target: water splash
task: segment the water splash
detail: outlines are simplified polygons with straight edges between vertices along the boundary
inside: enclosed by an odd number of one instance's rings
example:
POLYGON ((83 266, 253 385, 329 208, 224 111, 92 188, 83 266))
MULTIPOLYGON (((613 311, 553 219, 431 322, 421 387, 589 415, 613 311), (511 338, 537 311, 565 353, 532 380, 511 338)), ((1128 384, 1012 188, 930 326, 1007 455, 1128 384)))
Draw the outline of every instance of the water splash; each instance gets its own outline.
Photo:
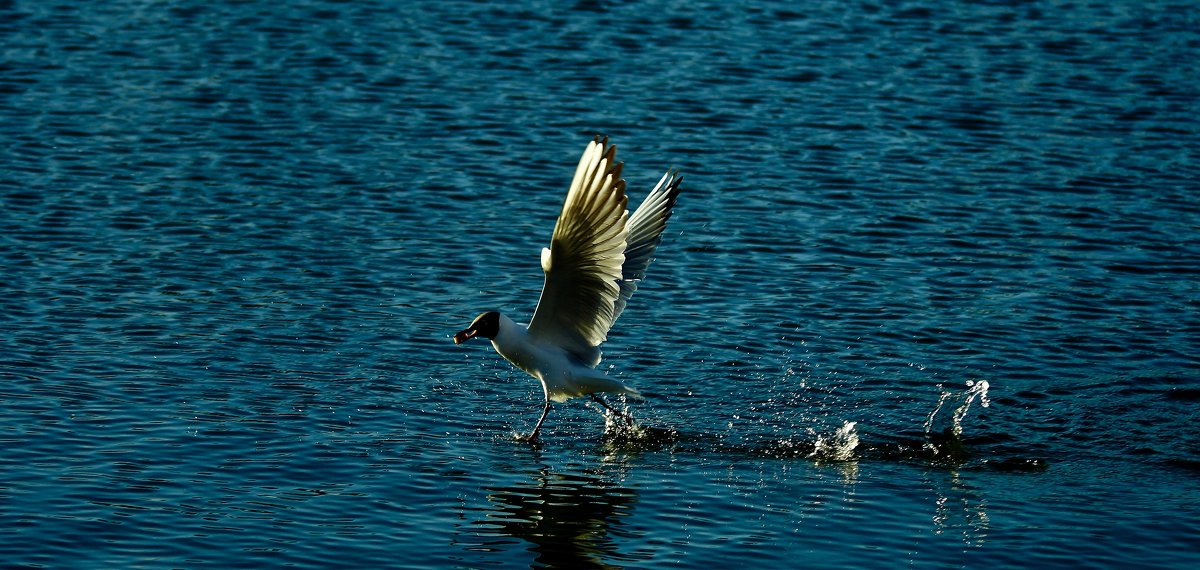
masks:
POLYGON ((986 380, 971 381, 967 381, 968 389, 964 403, 955 411, 954 418, 954 426, 960 436, 962 420, 973 401, 978 397, 981 407, 990 407, 990 402, 987 391, 990 385, 986 380))
POLYGON ((929 415, 925 425, 926 442, 924 448, 937 456, 946 456, 952 458, 965 458, 968 454, 962 443, 963 421, 973 402, 978 399, 982 407, 990 407, 988 395, 989 383, 985 380, 969 380, 966 382, 967 390, 960 392, 943 389, 937 404, 929 415), (953 402, 960 402, 950 416, 950 425, 941 429, 937 427, 939 414, 946 405, 953 402))
POLYGON ((677 440, 679 434, 676 430, 669 428, 663 428, 650 426, 638 421, 634 416, 624 397, 620 397, 618 407, 613 410, 597 407, 605 421, 603 439, 606 446, 611 447, 646 449, 673 443, 677 440))
POLYGON ((857 422, 846 421, 840 428, 829 434, 817 436, 814 449, 808 456, 812 458, 834 461, 847 461, 853 459, 853 453, 859 443, 859 437, 855 429, 857 422))

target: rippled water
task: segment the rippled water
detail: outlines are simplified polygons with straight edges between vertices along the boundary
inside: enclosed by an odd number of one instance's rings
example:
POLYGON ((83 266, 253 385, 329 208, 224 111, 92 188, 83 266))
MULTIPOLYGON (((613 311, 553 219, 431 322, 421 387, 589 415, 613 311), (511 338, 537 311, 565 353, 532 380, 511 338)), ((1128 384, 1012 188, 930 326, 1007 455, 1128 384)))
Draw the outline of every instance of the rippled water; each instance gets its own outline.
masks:
POLYGON ((1200 356, 1200 8, 1189 2, 528 3, 23 1, 0 1, 0 272, 0 556, 12 567, 723 567, 750 562, 775 567, 1194 567, 1200 542, 1200 356), (480 343, 456 348, 449 336, 487 308, 529 318, 542 282, 538 262, 580 150, 596 132, 613 137, 638 196, 670 165, 685 171, 685 189, 657 261, 605 347, 609 372, 647 393, 647 402, 626 404, 645 429, 641 436, 620 433, 583 400, 555 407, 538 447, 514 440, 537 420, 542 390, 480 343))

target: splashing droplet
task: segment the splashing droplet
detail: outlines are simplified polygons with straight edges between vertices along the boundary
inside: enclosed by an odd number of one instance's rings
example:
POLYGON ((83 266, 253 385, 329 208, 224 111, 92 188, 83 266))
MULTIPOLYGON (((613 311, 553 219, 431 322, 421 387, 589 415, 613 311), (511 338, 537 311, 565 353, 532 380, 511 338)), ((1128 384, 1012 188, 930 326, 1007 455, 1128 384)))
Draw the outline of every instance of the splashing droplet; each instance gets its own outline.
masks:
POLYGON ((926 441, 925 448, 936 456, 948 456, 954 458, 965 458, 968 454, 962 443, 963 421, 973 402, 978 399, 982 407, 990 407, 988 395, 989 383, 985 380, 968 380, 966 383, 967 389, 962 392, 943 390, 936 405, 929 415, 925 424, 926 441), (961 402, 952 412, 949 426, 939 430, 935 423, 942 408, 953 399, 961 402))
POLYGON ((853 458, 853 453, 859 442, 859 438, 855 428, 857 422, 848 421, 832 433, 827 435, 818 435, 813 452, 808 457, 836 461, 847 461, 853 458))
POLYGON ((968 390, 965 392, 963 402, 955 411, 953 415, 952 425, 955 436, 962 436, 962 421, 973 402, 978 398, 980 402, 981 407, 989 407, 990 403, 987 392, 989 384, 986 380, 972 381, 967 381, 968 390))

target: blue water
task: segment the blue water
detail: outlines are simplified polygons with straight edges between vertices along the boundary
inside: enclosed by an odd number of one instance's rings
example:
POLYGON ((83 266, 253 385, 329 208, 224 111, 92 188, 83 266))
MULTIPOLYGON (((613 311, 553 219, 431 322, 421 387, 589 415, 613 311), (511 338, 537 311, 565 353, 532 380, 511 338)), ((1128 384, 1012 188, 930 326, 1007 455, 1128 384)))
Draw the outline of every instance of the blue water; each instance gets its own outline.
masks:
POLYGON ((713 568, 747 564, 795 568, 1196 568, 1200 559, 1200 8, 1195 2, 579 2, 487 3, 0 0, 0 557, 8 568, 487 568, 713 568), (672 165, 685 173, 685 189, 654 266, 605 346, 607 371, 649 396, 625 405, 647 430, 641 437, 609 428, 595 406, 579 400, 555 407, 537 447, 516 441, 541 412, 541 387, 479 343, 456 347, 449 337, 485 309, 528 319, 542 282, 539 261, 580 151, 597 132, 616 142, 635 201, 672 165))

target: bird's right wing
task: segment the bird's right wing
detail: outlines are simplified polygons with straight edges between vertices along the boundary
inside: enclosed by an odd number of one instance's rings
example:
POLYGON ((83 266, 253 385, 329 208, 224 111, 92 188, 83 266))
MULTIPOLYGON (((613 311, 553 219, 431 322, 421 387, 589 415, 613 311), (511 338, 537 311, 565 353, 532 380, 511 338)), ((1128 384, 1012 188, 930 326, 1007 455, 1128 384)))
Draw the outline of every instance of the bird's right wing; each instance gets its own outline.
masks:
POLYGON ((675 170, 666 173, 629 219, 627 243, 619 288, 619 295, 615 303, 613 321, 617 319, 636 290, 639 281, 644 278, 647 269, 662 238, 662 234, 678 197, 682 178, 675 170))

